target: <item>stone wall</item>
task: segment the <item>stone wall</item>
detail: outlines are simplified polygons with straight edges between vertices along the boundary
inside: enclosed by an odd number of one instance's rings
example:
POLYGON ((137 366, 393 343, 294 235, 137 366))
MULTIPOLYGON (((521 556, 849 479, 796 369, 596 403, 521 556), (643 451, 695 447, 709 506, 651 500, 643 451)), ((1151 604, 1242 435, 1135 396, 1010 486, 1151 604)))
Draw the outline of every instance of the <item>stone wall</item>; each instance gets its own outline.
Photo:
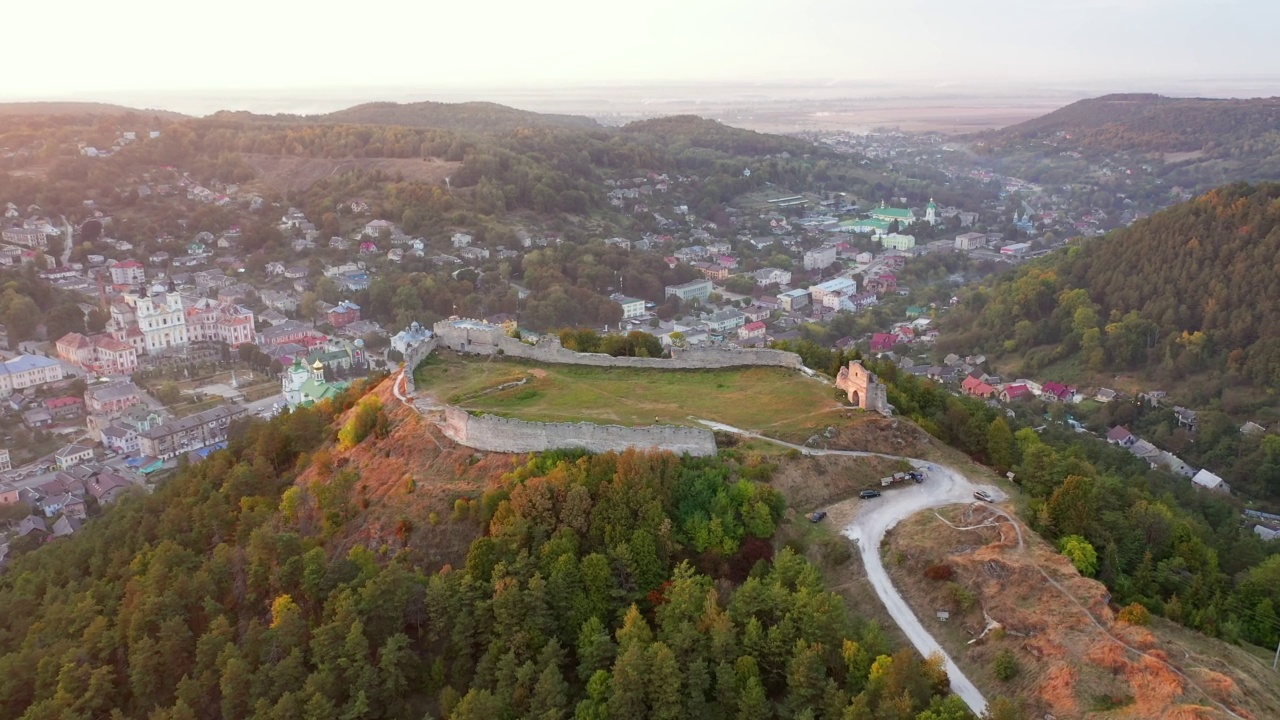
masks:
POLYGON ((543 336, 535 345, 507 336, 500 328, 470 321, 462 327, 443 320, 433 327, 441 345, 460 353, 486 355, 498 354, 552 364, 562 364, 660 369, 706 369, 751 366, 770 366, 798 369, 802 367, 802 361, 796 353, 767 349, 672 349, 672 358, 652 358, 618 357, 595 353, 579 353, 564 348, 555 336, 543 336))
POLYGON ((537 452, 566 448, 580 448, 596 453, 631 449, 656 449, 699 456, 715 455, 716 450, 713 432, 706 429, 670 426, 628 427, 587 423, 543 423, 509 419, 491 415, 473 415, 460 408, 447 406, 439 426, 445 435, 459 444, 479 450, 514 453, 537 452))
POLYGON ((887 400, 887 390, 877 377, 857 361, 850 361, 847 366, 840 369, 836 381, 836 387, 846 392, 849 402, 863 409, 878 412, 887 416, 892 414, 892 407, 887 400))
POLYGON ((409 348, 404 357, 406 390, 408 394, 416 393, 416 385, 413 376, 415 370, 436 348, 439 342, 437 338, 432 337, 409 348))

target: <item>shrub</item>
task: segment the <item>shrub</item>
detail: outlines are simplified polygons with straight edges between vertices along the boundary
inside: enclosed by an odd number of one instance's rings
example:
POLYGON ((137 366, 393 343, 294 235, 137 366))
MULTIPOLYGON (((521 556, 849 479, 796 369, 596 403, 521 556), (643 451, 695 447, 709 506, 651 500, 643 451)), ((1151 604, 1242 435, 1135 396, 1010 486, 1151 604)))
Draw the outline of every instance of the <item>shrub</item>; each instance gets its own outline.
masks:
POLYGON ((466 498, 459 498, 455 500, 451 519, 456 522, 463 519, 468 515, 470 508, 470 501, 466 498))
POLYGON ((956 582, 951 582, 948 586, 948 591, 952 599, 963 611, 967 611, 973 608, 977 600, 975 593, 956 582))
POLYGON ((1148 609, 1140 603, 1135 602, 1121 609, 1117 616, 1117 620, 1132 625, 1139 625, 1144 626, 1149 625, 1151 619, 1151 615, 1148 609))
POLYGON ((429 523, 433 526, 438 525, 439 521, 439 514, 435 511, 431 511, 428 517, 429 523))
POLYGON ((952 579, 954 574, 953 568, 946 564, 935 564, 929 566, 924 572, 925 577, 932 580, 943 581, 948 581, 952 579))
POLYGON ((838 567, 848 562, 852 558, 851 542, 842 537, 826 537, 821 540, 820 548, 823 560, 829 567, 838 567))
POLYGON ((993 663, 993 667, 996 677, 1002 681, 1008 681, 1014 679, 1020 672, 1020 665, 1015 656, 1011 651, 1006 649, 997 654, 993 663))
POLYGON ((375 396, 367 396, 359 401, 354 412, 338 434, 341 449, 346 450, 360 443, 382 422, 384 417, 380 400, 375 396))

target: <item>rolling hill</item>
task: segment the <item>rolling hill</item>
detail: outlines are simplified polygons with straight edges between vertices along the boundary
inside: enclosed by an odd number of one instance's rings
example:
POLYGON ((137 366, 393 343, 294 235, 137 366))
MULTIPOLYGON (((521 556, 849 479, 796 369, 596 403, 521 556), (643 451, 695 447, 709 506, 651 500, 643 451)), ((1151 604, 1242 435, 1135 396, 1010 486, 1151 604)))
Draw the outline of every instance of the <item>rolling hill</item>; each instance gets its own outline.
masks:
POLYGON ((1073 147, 1104 152, 1140 151, 1170 153, 1206 151, 1247 142, 1280 130, 1280 98, 1234 99, 1175 98, 1151 94, 1113 94, 1079 101, 1041 117, 975 137, 997 148, 1006 148, 1032 141, 1047 141, 1057 147, 1073 147))
POLYGON ((310 120, 326 123, 381 125, 434 128, 466 132, 507 132, 523 128, 547 128, 598 129, 602 127, 592 119, 582 116, 537 113, 488 102, 445 103, 435 102, 422 102, 402 104, 391 102, 379 102, 360 105, 319 116, 308 116, 310 120))
POLYGON ((163 110, 134 108, 112 104, 91 102, 14 102, 10 103, 0 103, 0 117, 33 116, 114 116, 132 114, 150 117, 155 116, 167 120, 179 120, 189 117, 179 113, 163 110))

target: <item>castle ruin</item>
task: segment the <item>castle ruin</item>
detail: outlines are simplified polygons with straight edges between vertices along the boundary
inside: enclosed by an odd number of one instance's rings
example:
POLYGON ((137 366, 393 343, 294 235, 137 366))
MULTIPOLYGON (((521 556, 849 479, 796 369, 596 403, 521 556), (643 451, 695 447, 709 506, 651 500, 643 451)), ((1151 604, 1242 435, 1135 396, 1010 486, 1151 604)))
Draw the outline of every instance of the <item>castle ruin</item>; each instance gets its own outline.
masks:
POLYGON ((847 367, 841 367, 836 382, 837 388, 846 391, 849 402, 860 408, 877 412, 887 416, 892 415, 892 406, 888 403, 886 387, 868 370, 858 361, 850 361, 847 367))

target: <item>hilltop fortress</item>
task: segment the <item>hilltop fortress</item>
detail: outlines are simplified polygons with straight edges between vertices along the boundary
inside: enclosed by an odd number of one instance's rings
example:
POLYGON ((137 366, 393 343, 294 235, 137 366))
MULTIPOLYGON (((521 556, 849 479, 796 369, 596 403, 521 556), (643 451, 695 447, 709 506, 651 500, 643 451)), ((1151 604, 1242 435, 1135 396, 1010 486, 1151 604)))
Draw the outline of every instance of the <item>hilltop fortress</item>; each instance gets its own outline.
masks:
MULTIPOLYGON (((413 370, 437 349, 443 347, 462 354, 507 356, 551 364, 660 369, 711 369, 754 366, 768 366, 804 370, 801 358, 795 353, 769 349, 673 349, 671 358, 618 357, 596 353, 580 353, 564 348, 557 337, 548 335, 533 343, 511 336, 509 328, 473 319, 453 318, 435 323, 432 337, 410 347, 405 354, 405 381, 408 392, 414 393, 413 370)), ((709 429, 664 425, 633 427, 587 423, 540 423, 472 413, 454 406, 445 406, 436 423, 447 437, 464 446, 487 451, 510 452, 535 452, 563 448, 582 448, 592 452, 622 451, 629 448, 665 450, 680 454, 707 456, 716 454, 714 435, 709 429)), ((862 372, 855 375, 856 391, 849 391, 851 401, 866 409, 887 412, 884 386, 860 365, 851 362, 862 372)), ((841 368, 842 379, 851 368, 841 368)))

